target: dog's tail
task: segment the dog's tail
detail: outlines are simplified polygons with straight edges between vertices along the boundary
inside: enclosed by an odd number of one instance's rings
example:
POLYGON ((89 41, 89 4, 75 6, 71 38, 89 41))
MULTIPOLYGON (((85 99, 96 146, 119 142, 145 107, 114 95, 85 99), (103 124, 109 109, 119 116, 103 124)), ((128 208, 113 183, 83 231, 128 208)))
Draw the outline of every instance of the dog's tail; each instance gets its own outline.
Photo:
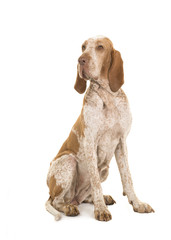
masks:
POLYGON ((52 205, 52 200, 50 196, 49 198, 46 202, 45 204, 46 210, 54 216, 56 221, 58 221, 61 217, 61 216, 60 212, 55 209, 52 205))

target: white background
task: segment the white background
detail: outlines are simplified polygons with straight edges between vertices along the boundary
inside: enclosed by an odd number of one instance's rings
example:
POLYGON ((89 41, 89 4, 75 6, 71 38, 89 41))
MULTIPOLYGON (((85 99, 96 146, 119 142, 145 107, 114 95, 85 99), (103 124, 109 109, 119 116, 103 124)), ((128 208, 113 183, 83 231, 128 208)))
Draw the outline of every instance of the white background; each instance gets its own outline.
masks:
POLYGON ((0 0, 0 166, 0 208, 0 214, 1 222, 0 227, 1 239, 19 240, 24 239, 145 239, 171 239, 170 221, 171 213, 171 186, 170 165, 171 157, 170 153, 171 119, 171 79, 170 66, 171 46, 170 26, 171 18, 169 1, 144 1, 115 1, 105 0, 39 1, 16 1, 0 0), (111 162, 109 179, 102 184, 104 193, 112 195, 118 204, 109 207, 113 217, 111 222, 100 222, 95 220, 93 216, 93 205, 83 204, 79 207, 80 213, 79 217, 72 218, 63 216, 60 222, 55 222, 53 217, 45 209, 44 204, 48 197, 48 189, 46 185, 46 177, 50 162, 58 151, 61 145, 68 135, 70 130, 81 110, 83 95, 79 95, 73 88, 76 76, 77 59, 81 53, 81 45, 84 40, 94 35, 105 35, 113 41, 115 48, 121 52, 124 61, 125 81, 123 88, 129 99, 133 117, 132 129, 127 140, 129 156, 129 163, 136 193, 141 200, 149 203, 156 211, 152 214, 142 214, 134 213, 126 198, 122 196, 122 187, 118 170, 114 158, 111 162))

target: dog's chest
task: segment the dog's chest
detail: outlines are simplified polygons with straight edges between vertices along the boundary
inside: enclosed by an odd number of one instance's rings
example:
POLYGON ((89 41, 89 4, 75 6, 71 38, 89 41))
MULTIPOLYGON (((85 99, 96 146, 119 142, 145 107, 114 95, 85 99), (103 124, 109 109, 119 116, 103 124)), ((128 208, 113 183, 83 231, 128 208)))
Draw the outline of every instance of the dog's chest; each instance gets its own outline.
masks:
POLYGON ((100 163, 100 164, 107 159, 107 162, 113 155, 116 147, 122 137, 126 137, 128 135, 131 125, 131 115, 127 98, 123 91, 120 90, 114 95, 108 93, 105 91, 99 90, 97 91, 89 91, 86 97, 86 104, 83 111, 85 126, 86 126, 85 131, 85 135, 87 140, 87 144, 89 144, 89 139, 92 138, 94 143, 97 148, 97 153, 100 163))
POLYGON ((120 89, 117 94, 113 96, 107 92, 100 90, 97 92, 93 91, 89 91, 86 97, 87 102, 84 108, 84 118, 85 124, 87 128, 87 135, 91 134, 97 144, 98 140, 103 137, 106 132, 113 138, 118 137, 118 134, 123 135, 127 135, 130 129, 131 123, 131 115, 127 98, 124 92, 120 89))
POLYGON ((110 97, 106 100, 105 98, 103 101, 103 107, 101 115, 101 125, 99 128, 99 135, 101 136, 107 132, 108 130, 108 136, 109 134, 111 138, 118 138, 118 135, 124 135, 128 133, 130 129, 131 123, 131 115, 128 102, 125 95, 124 97, 123 93, 120 97, 120 95, 116 97, 110 97))
POLYGON ((104 104, 102 112, 102 116, 101 125, 100 124, 97 140, 97 150, 98 162, 98 166, 104 165, 108 165, 120 140, 122 137, 126 137, 128 135, 131 125, 132 118, 131 115, 128 102, 126 97, 122 91, 117 97, 113 98, 108 98, 106 102, 104 102, 104 104))

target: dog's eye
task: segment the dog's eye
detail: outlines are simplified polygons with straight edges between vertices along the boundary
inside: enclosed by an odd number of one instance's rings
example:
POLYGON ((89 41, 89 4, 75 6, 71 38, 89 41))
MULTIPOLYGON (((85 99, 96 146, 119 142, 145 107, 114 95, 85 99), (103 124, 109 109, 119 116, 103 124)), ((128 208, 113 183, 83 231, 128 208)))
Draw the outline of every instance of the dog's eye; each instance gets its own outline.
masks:
POLYGON ((84 45, 82 45, 82 50, 83 52, 86 48, 86 46, 84 45))
POLYGON ((98 47, 98 50, 100 50, 104 49, 103 45, 98 45, 97 49, 98 47))

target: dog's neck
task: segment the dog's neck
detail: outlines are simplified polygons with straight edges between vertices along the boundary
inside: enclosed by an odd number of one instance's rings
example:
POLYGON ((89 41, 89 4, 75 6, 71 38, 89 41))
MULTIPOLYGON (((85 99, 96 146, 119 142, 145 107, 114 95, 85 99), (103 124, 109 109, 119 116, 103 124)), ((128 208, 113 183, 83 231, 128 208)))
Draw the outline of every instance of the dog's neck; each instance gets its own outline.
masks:
POLYGON ((106 79, 97 79, 99 80, 90 79, 90 88, 91 88, 99 92, 99 91, 106 95, 107 94, 113 97, 116 97, 118 93, 119 92, 115 92, 111 91, 111 90, 108 83, 109 81, 106 79))
POLYGON ((118 92, 113 92, 111 91, 109 86, 107 80, 99 80, 97 81, 93 79, 90 80, 90 85, 86 93, 85 98, 88 102, 92 102, 94 94, 95 93, 100 97, 103 102, 103 105, 106 106, 108 107, 106 108, 111 108, 113 105, 115 97, 117 96, 120 90, 116 91, 118 92))

